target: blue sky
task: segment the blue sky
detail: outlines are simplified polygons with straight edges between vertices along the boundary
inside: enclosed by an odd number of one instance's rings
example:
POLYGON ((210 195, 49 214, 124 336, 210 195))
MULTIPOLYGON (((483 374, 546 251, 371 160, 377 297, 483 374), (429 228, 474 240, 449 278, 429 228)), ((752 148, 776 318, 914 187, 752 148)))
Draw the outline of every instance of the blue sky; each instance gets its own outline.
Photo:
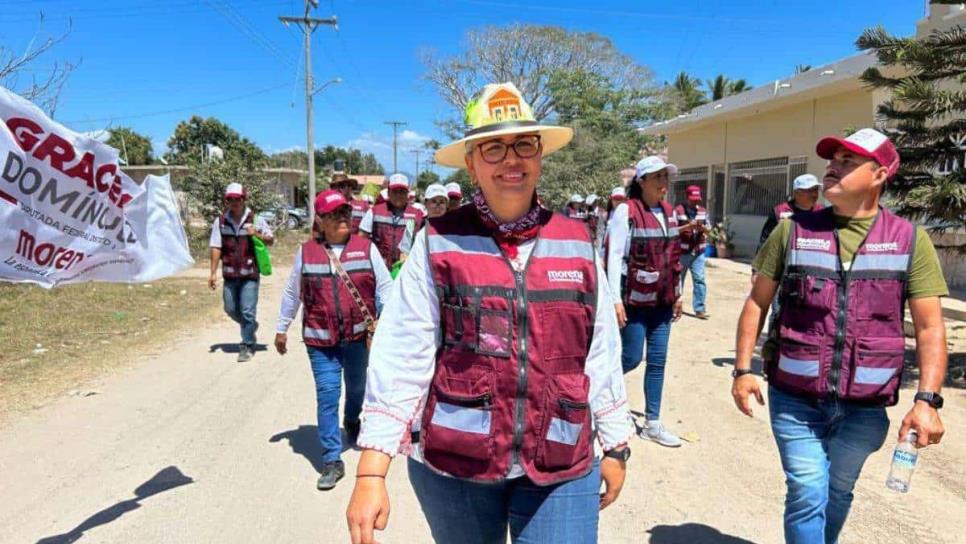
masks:
MULTIPOLYGON (((853 42, 865 27, 881 23, 890 32, 906 35, 914 33, 916 21, 923 16, 923 0, 857 0, 842 3, 783 1, 680 0, 675 2, 539 0, 322 0, 314 16, 338 15, 340 31, 319 27, 313 38, 313 69, 317 84, 339 76, 345 82, 329 87, 317 97, 315 110, 315 143, 351 146, 375 153, 387 169, 392 168, 391 130, 384 120, 407 120, 401 140, 404 149, 431 137, 444 140, 432 122, 451 113, 423 77, 420 51, 429 47, 444 55, 456 53, 467 28, 515 22, 556 25, 574 30, 598 32, 610 38, 619 49, 654 72, 656 81, 669 81, 682 69, 707 80, 720 72, 759 85, 790 74, 798 63, 820 65, 855 53, 853 42)), ((0 0, 0 45, 21 52, 33 39, 63 32, 70 16, 74 26, 67 40, 36 63, 41 70, 57 60, 81 61, 63 91, 56 117, 75 130, 85 131, 126 124, 152 138, 156 150, 162 150, 176 123, 194 114, 218 117, 270 152, 305 145, 304 95, 302 45, 301 31, 281 25, 276 16, 302 14, 301 0, 0 0), (39 11, 46 17, 40 26, 39 11)), ((400 170, 415 171, 415 154, 400 152, 400 170)))

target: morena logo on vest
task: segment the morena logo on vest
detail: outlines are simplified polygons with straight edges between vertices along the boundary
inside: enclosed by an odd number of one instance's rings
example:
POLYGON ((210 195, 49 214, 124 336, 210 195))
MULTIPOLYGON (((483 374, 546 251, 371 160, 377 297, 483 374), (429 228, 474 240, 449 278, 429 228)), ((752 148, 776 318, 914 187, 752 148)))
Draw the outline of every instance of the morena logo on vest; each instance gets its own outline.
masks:
POLYGON ((885 242, 883 243, 871 243, 865 245, 866 250, 870 252, 877 252, 898 251, 898 242, 885 242))
POLYGON ((559 282, 584 284, 584 278, 583 271, 577 270, 572 270, 560 271, 552 270, 548 272, 548 280, 551 282, 559 282))
POLYGON ((826 239, 806 238, 798 238, 796 246, 797 249, 810 250, 828 250, 831 246, 831 241, 826 239))
POLYGON ((349 259, 358 258, 362 258, 366 257, 366 253, 359 251, 352 251, 354 252, 349 252, 344 255, 344 258, 349 259))

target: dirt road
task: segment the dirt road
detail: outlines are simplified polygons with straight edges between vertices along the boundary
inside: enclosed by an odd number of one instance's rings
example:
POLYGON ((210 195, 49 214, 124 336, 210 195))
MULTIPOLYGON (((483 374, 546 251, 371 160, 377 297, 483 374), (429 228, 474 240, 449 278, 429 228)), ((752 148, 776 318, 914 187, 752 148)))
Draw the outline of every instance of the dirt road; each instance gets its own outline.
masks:
MULTIPOLYGON (((343 514, 353 481, 347 477, 333 493, 315 491, 318 446, 315 434, 314 389, 306 355, 297 343, 286 357, 262 350, 251 363, 235 364, 235 355, 210 348, 236 341, 237 329, 225 317, 210 327, 189 331, 159 354, 135 358, 127 369, 83 387, 99 394, 67 397, 7 424, 0 432, 0 542, 228 542, 348 542, 343 514)), ((684 318, 672 331, 663 420, 678 433, 695 433, 698 440, 674 451, 635 439, 627 484, 619 502, 602 514, 600 533, 602 543, 780 543, 784 482, 764 407, 750 420, 734 410, 729 393, 734 327, 749 276, 728 268, 709 269, 711 321, 684 318)), ((843 543, 898 542, 962 542, 962 522, 966 517, 966 390, 947 389, 947 407, 942 413, 948 433, 943 445, 923 451, 910 495, 898 495, 883 487, 894 438, 870 460, 857 487, 853 513, 841 539, 843 543)), ((395 462, 388 480, 392 501, 390 525, 381 537, 384 543, 428 543, 428 530, 408 483, 404 462, 395 462)), ((259 310, 263 342, 269 343, 286 270, 264 281, 259 310)), ((634 410, 642 409, 642 367, 626 377, 634 410)), ((894 431, 912 396, 907 389, 899 406, 890 410, 894 431)), ((351 475, 359 453, 350 451, 344 455, 351 475)))

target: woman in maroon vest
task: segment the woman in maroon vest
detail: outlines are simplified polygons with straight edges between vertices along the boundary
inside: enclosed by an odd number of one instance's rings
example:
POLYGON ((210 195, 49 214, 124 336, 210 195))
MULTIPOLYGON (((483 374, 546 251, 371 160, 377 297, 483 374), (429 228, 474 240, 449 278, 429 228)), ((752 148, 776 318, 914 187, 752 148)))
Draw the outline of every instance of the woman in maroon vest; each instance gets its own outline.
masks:
POLYGON ((343 450, 338 415, 340 392, 343 373, 347 391, 343 423, 350 444, 355 442, 360 428, 359 418, 364 393, 368 354, 366 349, 367 315, 375 316, 387 296, 392 280, 385 264, 371 242, 366 238, 351 234, 351 204, 339 190, 329 190, 318 194, 315 204, 317 237, 305 242, 297 254, 283 297, 275 338, 276 350, 283 355, 287 352, 287 331, 300 306, 304 304, 302 335, 308 351, 316 386, 317 400, 318 435, 322 451, 320 475, 316 485, 319 490, 331 490, 346 473, 340 455, 343 450), (334 263, 344 271, 356 292, 347 284, 334 263))
POLYGON ((400 451, 409 454, 408 475, 436 542, 505 543, 508 531, 514 542, 596 543, 598 510, 615 501, 623 482, 628 438, 632 433, 619 361, 617 325, 601 268, 585 225, 538 206, 536 194, 543 156, 559 149, 573 137, 571 129, 538 125, 516 88, 510 83, 487 86, 467 110, 467 136, 437 152, 437 164, 467 168, 478 190, 469 204, 432 220, 418 235, 375 336, 360 444, 364 449, 347 515, 353 543, 373 543, 373 531, 385 528, 390 510, 385 478, 393 455, 400 451), (602 478, 607 492, 598 494, 602 478))
POLYGON ((619 323, 622 328, 622 363, 625 374, 640 366, 646 341, 646 364, 644 380, 646 426, 640 432, 641 437, 668 447, 680 447, 681 440, 661 423, 660 414, 671 322, 681 317, 680 285, 681 253, 678 222, 671 207, 665 200, 668 187, 668 176, 678 172, 674 164, 666 164, 660 157, 650 156, 639 161, 635 168, 635 176, 628 188, 627 201, 615 209, 609 226, 608 261, 608 277, 619 323))

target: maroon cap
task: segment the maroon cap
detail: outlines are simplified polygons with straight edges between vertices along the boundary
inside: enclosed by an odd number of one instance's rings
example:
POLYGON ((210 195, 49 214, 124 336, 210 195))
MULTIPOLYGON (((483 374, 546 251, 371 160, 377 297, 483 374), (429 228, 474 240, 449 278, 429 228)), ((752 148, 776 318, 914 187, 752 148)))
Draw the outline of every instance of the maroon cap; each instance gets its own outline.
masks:
POLYGON ((699 186, 695 185, 691 185, 686 188, 686 195, 689 200, 701 200, 702 196, 701 195, 701 190, 699 186))
POLYGON ((340 207, 350 205, 341 192, 334 190, 328 190, 319 194, 316 198, 314 206, 317 215, 324 215, 332 212, 340 207))
POLYGON ((871 128, 864 128, 845 138, 830 136, 821 139, 818 143, 816 149, 818 156, 824 159, 831 160, 838 149, 844 147, 858 155, 873 159, 881 166, 888 168, 888 174, 891 178, 899 168, 900 161, 898 153, 894 145, 887 136, 871 128))

